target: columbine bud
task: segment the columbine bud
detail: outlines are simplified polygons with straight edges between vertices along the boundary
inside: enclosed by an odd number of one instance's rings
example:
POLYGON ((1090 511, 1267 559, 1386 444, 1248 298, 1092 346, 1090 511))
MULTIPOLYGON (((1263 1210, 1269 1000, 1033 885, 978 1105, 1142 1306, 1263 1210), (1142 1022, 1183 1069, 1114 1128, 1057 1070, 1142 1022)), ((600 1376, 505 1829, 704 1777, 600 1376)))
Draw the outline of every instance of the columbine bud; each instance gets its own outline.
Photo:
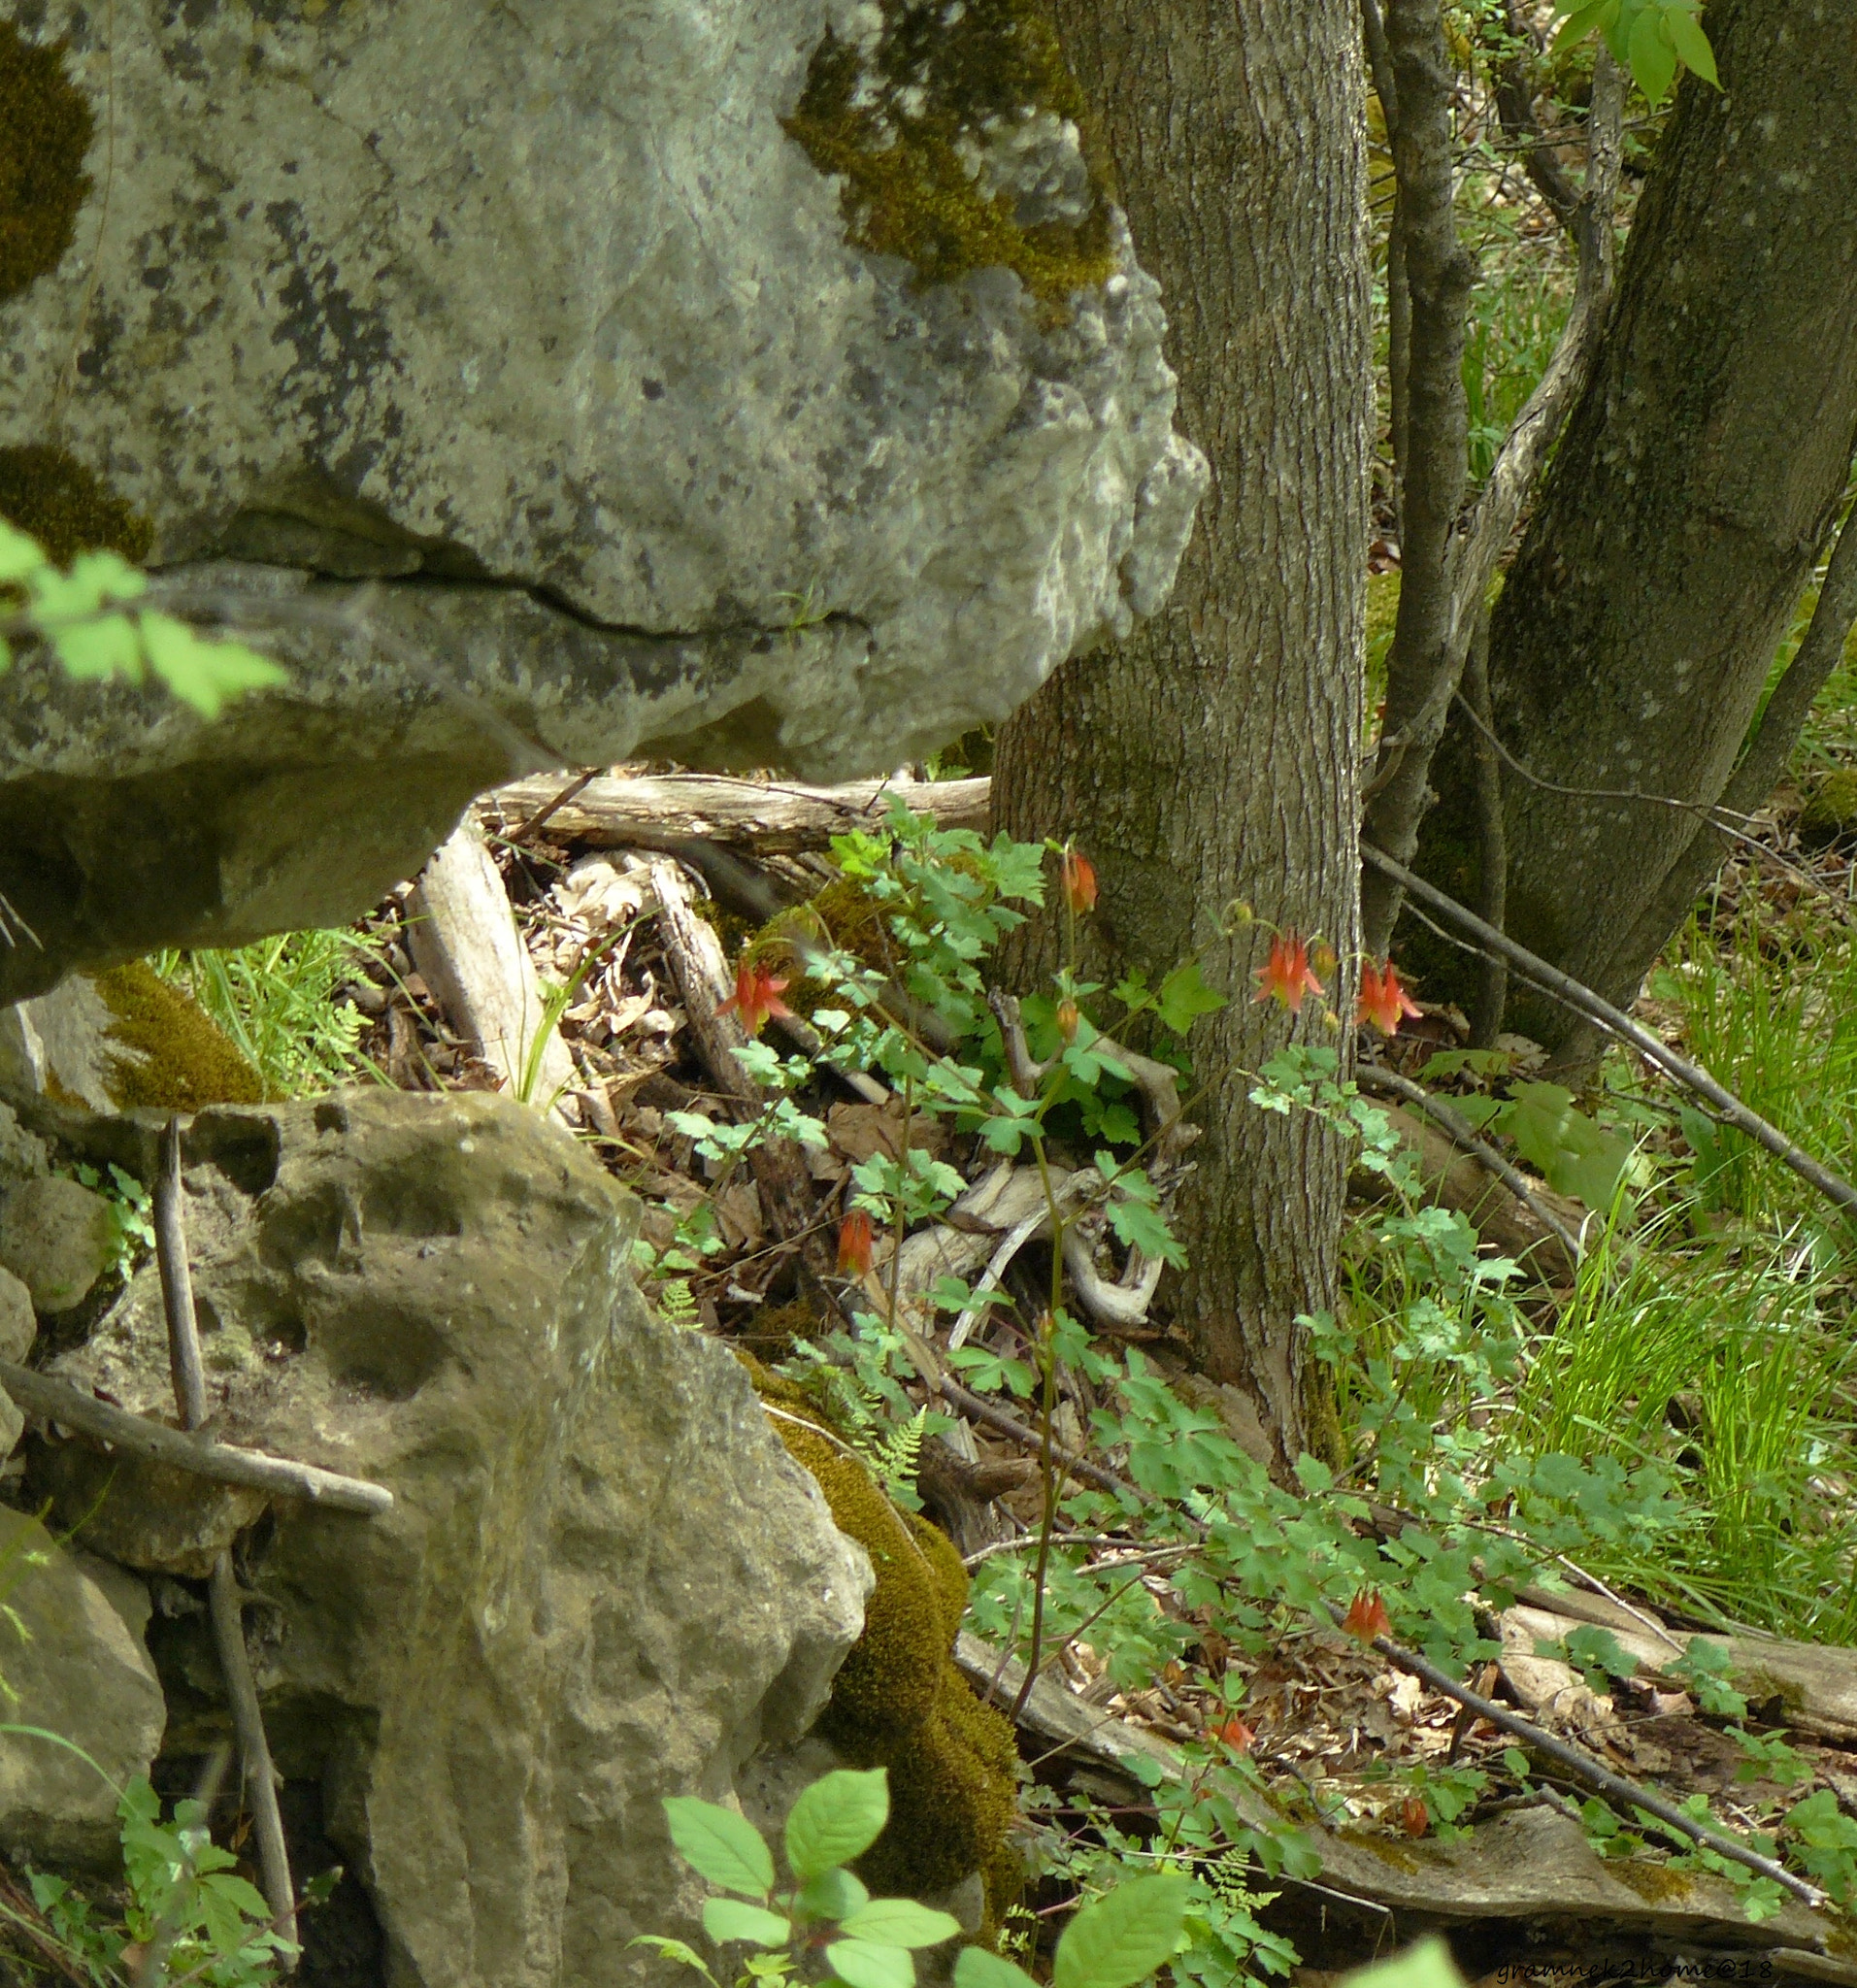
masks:
POLYGON ((1096 874, 1090 861, 1079 852, 1067 848, 1062 855, 1060 865, 1061 883, 1068 906, 1073 914, 1082 915, 1092 911, 1099 894, 1096 874))
POLYGON ((1054 1019, 1058 1033, 1067 1045, 1075 1042, 1080 1018, 1078 1009, 1075 1000, 1067 996, 1059 1001, 1055 1009, 1054 1019))

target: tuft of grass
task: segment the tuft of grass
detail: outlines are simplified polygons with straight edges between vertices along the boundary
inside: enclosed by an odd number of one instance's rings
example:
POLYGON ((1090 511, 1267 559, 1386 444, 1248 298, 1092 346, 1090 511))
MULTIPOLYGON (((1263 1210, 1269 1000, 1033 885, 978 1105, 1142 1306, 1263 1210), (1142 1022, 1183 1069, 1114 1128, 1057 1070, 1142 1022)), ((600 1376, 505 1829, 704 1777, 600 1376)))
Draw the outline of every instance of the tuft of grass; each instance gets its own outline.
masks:
MULTIPOLYGON (((1650 991, 1679 1007, 1686 1044, 1701 1063, 1756 1110, 1836 1170, 1849 1175, 1857 1159, 1857 948, 1837 930, 1762 930, 1751 912, 1727 933, 1710 933, 1693 918, 1676 948, 1675 963, 1653 974, 1650 991)), ((1696 1188, 1709 1207, 1756 1223, 1782 1209, 1808 1209, 1813 1220, 1824 1214, 1786 1171, 1740 1134, 1690 1111, 1684 1113, 1683 1128, 1696 1156, 1696 1188)))
POLYGON ((1515 1438, 1536 1453, 1660 1463, 1673 1472, 1695 1516, 1689 1529, 1663 1540, 1654 1563, 1625 1551, 1594 1570, 1695 1612, 1832 1643, 1857 1643, 1857 1516, 1848 1494, 1857 1481, 1857 1443, 1849 1390, 1857 1356, 1840 1323, 1841 1290, 1816 1267, 1813 1250, 1797 1238, 1676 1246, 1687 1210, 1678 1209, 1624 1248, 1609 1241, 1594 1250, 1550 1336, 1538 1342, 1510 1422, 1515 1438))
POLYGON ((371 950, 367 942, 350 931, 317 930, 277 936, 238 949, 160 953, 151 961, 158 973, 185 988, 225 1031, 259 1074, 267 1100, 300 1097, 366 1079, 385 1080, 358 1046, 367 1019, 356 1008, 335 1001, 336 989, 358 977, 371 950))

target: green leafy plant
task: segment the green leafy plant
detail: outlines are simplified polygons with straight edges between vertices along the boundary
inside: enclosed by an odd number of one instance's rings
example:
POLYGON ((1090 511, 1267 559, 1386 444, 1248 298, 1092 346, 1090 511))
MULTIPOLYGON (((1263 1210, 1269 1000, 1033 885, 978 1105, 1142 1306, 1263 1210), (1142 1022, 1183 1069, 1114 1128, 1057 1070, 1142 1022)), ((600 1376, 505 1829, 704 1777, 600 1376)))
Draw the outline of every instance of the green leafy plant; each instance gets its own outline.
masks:
POLYGON ((1658 105, 1670 91, 1679 68, 1686 68, 1709 84, 1720 87, 1712 48, 1701 21, 1702 0, 1588 0, 1569 6, 1569 0, 1556 0, 1559 10, 1567 15, 1554 47, 1558 51, 1595 31, 1603 36, 1615 61, 1628 70, 1648 101, 1658 105))
POLYGON ((109 1212, 113 1249, 112 1268, 124 1276, 155 1248, 150 1191, 146 1186, 114 1162, 102 1170, 81 1162, 71 1169, 72 1177, 104 1200, 109 1212))
MULTIPOLYGON (((724 1895, 709 1899, 703 1910, 704 1931, 713 1945, 748 1947, 740 1980, 776 1979, 794 1973, 849 1988, 912 1988, 915 1951, 956 1938, 962 1929, 951 1915, 902 1898, 873 1898, 847 1867, 873 1845, 889 1818, 887 1773, 881 1768, 868 1773, 834 1771, 803 1790, 787 1816, 782 1837, 790 1883, 779 1888, 773 1852, 759 1832, 736 1811, 693 1798, 666 1798, 664 1805, 673 1843, 685 1862, 724 1895)), ((643 1935, 632 1941, 699 1971, 713 1983, 717 1978, 707 1962, 683 1940, 643 1935)))
POLYGON ((66 570, 57 568, 35 540, 0 519, 0 602, 10 596, 20 605, 0 618, 0 674, 12 667, 15 641, 38 639, 46 644, 68 675, 78 679, 155 681, 210 720, 234 697, 288 680, 282 667, 239 643, 204 639, 184 622, 158 611, 128 606, 149 591, 148 578, 113 551, 81 552, 66 570))
POLYGON ((272 937, 233 950, 162 951, 151 960, 156 972, 191 993, 258 1073, 268 1097, 301 1097, 379 1076, 358 1048, 368 1019, 360 1010, 335 998, 344 982, 357 979, 376 951, 367 941, 348 931, 314 930, 272 937))

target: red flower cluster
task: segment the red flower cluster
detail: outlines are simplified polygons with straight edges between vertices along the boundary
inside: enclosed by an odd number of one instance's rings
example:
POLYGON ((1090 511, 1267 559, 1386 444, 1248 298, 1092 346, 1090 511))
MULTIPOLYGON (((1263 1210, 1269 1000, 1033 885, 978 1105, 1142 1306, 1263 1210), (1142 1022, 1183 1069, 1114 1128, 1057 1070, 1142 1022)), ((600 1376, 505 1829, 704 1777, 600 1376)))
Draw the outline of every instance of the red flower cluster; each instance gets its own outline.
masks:
POLYGON ((1278 934, 1274 943, 1266 965, 1257 971, 1259 989, 1254 999, 1260 1002, 1273 998, 1292 1013, 1298 1013, 1306 994, 1323 995, 1325 989, 1310 966, 1308 941, 1291 929, 1278 934))
POLYGON ((744 959, 737 967, 735 994, 720 1004, 716 1011, 718 1015, 733 1012, 739 1013, 744 1028, 750 1037, 757 1037, 766 1020, 772 1016, 791 1018, 791 1011, 778 998, 788 984, 787 978, 774 976, 766 968, 744 959))
POLYGON ((1372 1643, 1376 1638, 1390 1636, 1392 1626, 1383 1599, 1376 1590, 1363 1590, 1353 1598, 1343 1623, 1343 1632, 1367 1643, 1372 1643))
POLYGON ((1397 1033, 1402 1017, 1418 1017, 1422 1011, 1400 981, 1395 967, 1388 960, 1378 970, 1370 965, 1363 965, 1356 1015, 1357 1022, 1371 1022, 1383 1034, 1389 1037, 1397 1033))

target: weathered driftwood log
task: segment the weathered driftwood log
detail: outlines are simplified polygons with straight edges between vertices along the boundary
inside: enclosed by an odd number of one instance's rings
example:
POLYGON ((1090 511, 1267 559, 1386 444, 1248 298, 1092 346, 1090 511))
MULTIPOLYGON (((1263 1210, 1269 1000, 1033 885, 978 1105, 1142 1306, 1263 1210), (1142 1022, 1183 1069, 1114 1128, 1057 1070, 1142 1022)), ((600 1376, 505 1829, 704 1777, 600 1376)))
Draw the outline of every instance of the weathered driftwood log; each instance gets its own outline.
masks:
MULTIPOLYGON (((650 879, 658 903, 657 935, 680 990, 697 1049, 718 1091, 750 1111, 766 1106, 768 1096, 733 1052, 750 1040, 737 1015, 721 1011, 734 991, 721 942, 712 926, 695 910, 679 865, 667 860, 652 863, 650 879)), ((814 1194, 803 1151, 791 1139, 770 1139, 750 1148, 746 1159, 771 1227, 785 1241, 799 1243, 813 1268, 828 1268, 833 1249, 814 1225, 814 1194)))
MULTIPOLYGON (((932 814, 942 827, 987 829, 990 781, 984 778, 946 781, 866 781, 824 787, 693 775, 658 778, 604 778, 591 780, 547 813, 541 829, 551 838, 602 846, 659 847, 694 838, 752 847, 763 855, 824 848, 834 835, 881 824, 892 794, 917 812, 932 814)), ((534 777, 496 789, 480 803, 480 814, 489 831, 509 834, 542 814, 576 779, 567 773, 534 777)))
POLYGON ((91 1397, 65 1383, 12 1362, 0 1359, 0 1385, 24 1411, 150 1459, 218 1482, 236 1484, 369 1515, 388 1510, 394 1504, 393 1493, 381 1486, 311 1466, 234 1446, 154 1422, 91 1397))

